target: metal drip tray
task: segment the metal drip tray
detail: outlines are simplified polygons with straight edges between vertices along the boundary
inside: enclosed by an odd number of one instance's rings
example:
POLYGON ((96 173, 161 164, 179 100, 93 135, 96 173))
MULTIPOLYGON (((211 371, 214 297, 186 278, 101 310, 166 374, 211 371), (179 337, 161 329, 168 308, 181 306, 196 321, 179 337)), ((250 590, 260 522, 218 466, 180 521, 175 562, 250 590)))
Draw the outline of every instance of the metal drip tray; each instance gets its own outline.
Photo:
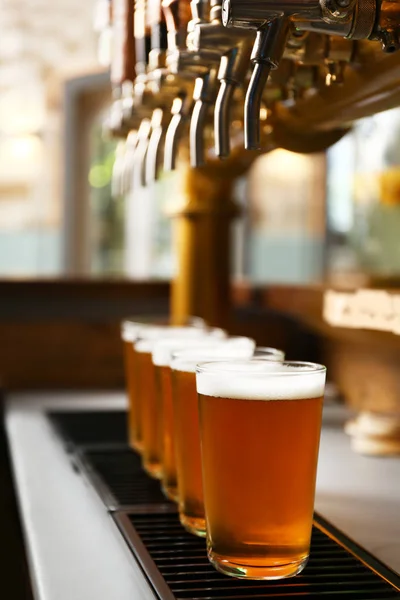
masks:
POLYGON ((175 504, 167 501, 161 492, 159 482, 153 479, 142 469, 140 457, 126 445, 125 417, 123 413, 94 413, 52 413, 50 417, 67 446, 71 459, 92 483, 115 520, 159 600, 231 600, 276 599, 335 600, 339 597, 355 600, 381 600, 400 598, 400 577, 316 514, 312 540, 311 557, 303 573, 294 578, 273 582, 257 582, 241 581, 219 574, 208 562, 204 540, 188 534, 180 524, 175 504))
POLYGON ((85 449, 79 452, 78 458, 80 465, 84 470, 109 510, 128 509, 133 509, 137 511, 158 509, 163 510, 168 510, 168 506, 174 506, 162 493, 159 481, 149 477, 142 467, 140 456, 128 447, 123 446, 119 447, 107 448, 85 449))
POLYGON ((127 415, 125 411, 101 411, 97 412, 85 411, 80 412, 51 412, 47 413, 52 424, 58 432, 65 444, 68 451, 73 451, 78 446, 86 446, 123 444, 128 445, 127 430, 127 415))
POLYGON ((400 582, 396 575, 349 540, 342 546, 333 528, 317 515, 313 530, 310 560, 303 573, 294 578, 271 582, 237 580, 218 573, 207 560, 205 541, 186 532, 179 522, 177 514, 145 514, 115 513, 114 517, 127 541, 153 587, 163 600, 189 600, 278 599, 309 599, 334 600, 339 597, 357 600, 382 600, 400 597, 399 592, 388 580, 400 582))

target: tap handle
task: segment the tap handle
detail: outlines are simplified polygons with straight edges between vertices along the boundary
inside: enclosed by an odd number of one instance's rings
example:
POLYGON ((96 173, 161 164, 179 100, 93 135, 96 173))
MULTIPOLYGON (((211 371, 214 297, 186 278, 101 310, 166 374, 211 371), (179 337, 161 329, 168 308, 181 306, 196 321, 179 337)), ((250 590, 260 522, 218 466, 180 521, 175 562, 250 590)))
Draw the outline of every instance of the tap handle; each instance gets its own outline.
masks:
POLYGON ((161 0, 146 0, 146 23, 151 33, 151 48, 155 51, 162 51, 167 49, 167 28, 161 0))
POLYGON ((184 48, 187 30, 187 26, 191 18, 190 0, 162 0, 161 4, 165 19, 168 33, 168 50, 173 51, 179 48, 184 48))
POLYGON ((151 49, 151 29, 147 21, 146 0, 135 0, 134 7, 134 31, 136 60, 136 72, 139 74, 143 74, 146 70, 149 60, 149 56, 151 49))
POLYGON ((135 78, 135 65, 136 61, 135 54, 134 25, 134 17, 133 4, 131 0, 113 0, 112 8, 113 10, 113 42, 111 66, 111 81, 113 86, 121 86, 125 81, 129 81, 133 82, 135 78))

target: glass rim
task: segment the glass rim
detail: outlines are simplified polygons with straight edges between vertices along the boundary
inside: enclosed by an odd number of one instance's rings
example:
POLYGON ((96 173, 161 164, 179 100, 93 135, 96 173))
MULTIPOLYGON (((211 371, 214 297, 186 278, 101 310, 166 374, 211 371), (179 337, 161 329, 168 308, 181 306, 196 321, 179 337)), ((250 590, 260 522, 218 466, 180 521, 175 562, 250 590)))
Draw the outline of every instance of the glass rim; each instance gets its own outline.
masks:
POLYGON ((278 348, 266 346, 256 346, 254 351, 257 352, 257 351, 270 352, 273 354, 284 354, 284 350, 282 350, 278 348))
MULTIPOLYGON (((184 348, 178 348, 174 350, 171 354, 171 359, 181 358, 180 354, 193 354, 193 355, 202 353, 205 358, 207 357, 207 351, 210 350, 228 348, 230 347, 230 342, 235 342, 238 340, 245 340, 250 342, 254 342, 253 338, 245 336, 231 336, 224 338, 216 338, 210 337, 210 342, 208 346, 204 345, 203 348, 200 344, 197 348, 196 346, 184 348)), ((226 361, 230 358, 229 354, 224 357, 226 361)), ((210 359, 214 358, 210 353, 209 357, 210 359)), ((230 355, 232 359, 235 359, 235 356, 230 355)), ((192 357, 188 357, 189 361, 192 357)), ((201 362, 208 362, 205 360, 201 362)), ((246 360, 243 357, 242 360, 246 360)), ((240 357, 237 358, 240 360, 240 357)))
POLYGON ((289 377, 305 376, 305 375, 326 373, 327 367, 321 364, 307 361, 278 361, 270 360, 260 357, 245 359, 237 359, 233 358, 228 360, 208 361, 200 362, 196 367, 196 373, 207 373, 207 375, 221 375, 221 373, 231 373, 235 375, 245 375, 253 377, 278 377, 282 376, 289 377), (221 363, 237 365, 244 364, 265 363, 269 365, 276 365, 282 367, 293 365, 293 370, 286 370, 266 371, 262 372, 243 369, 214 369, 211 367, 216 367, 217 362, 221 367, 221 363), (309 367, 303 370, 297 367, 309 367))

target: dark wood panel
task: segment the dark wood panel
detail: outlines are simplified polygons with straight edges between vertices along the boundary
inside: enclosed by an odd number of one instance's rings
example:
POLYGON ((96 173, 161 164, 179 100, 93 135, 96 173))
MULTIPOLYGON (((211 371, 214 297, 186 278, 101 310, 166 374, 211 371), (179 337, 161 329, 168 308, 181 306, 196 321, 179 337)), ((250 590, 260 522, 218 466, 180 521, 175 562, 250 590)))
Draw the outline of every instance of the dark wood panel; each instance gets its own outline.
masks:
POLYGON ((88 280, 40 280, 0 281, 0 379, 8 389, 95 388, 113 389, 124 385, 120 331, 121 320, 132 315, 167 315, 169 308, 169 284, 164 282, 147 282, 88 280))
POLYGON ((169 292, 170 286, 168 282, 155 282, 119 280, 42 279, 44 280, 30 280, 0 281, 0 321, 11 319, 32 320, 54 318, 60 319, 73 317, 89 319, 110 318, 120 318, 137 314, 166 314, 169 309, 169 292))

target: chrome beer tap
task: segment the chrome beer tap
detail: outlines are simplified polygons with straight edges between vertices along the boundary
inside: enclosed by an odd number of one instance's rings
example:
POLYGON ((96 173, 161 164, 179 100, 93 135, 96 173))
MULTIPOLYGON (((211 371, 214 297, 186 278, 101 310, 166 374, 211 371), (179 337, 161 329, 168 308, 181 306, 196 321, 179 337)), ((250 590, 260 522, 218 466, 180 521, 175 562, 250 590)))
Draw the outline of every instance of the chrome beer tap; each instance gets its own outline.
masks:
POLYGON ((247 29, 226 29, 222 22, 222 8, 220 0, 211 0, 210 23, 200 23, 196 24, 192 33, 190 42, 194 50, 200 50, 204 48, 213 48, 218 50, 219 56, 219 67, 217 75, 217 79, 220 84, 215 104, 214 117, 214 130, 215 150, 218 157, 225 157, 229 155, 230 147, 229 129, 231 108, 235 90, 238 86, 242 85, 247 74, 252 47, 255 37, 255 32, 247 29))
MULTIPOLYGON (((351 40, 380 40, 384 51, 392 52, 399 48, 399 29, 398 20, 385 21, 384 16, 389 14, 388 3, 376 0, 252 0, 223 0, 222 18, 225 26, 232 27, 247 28, 257 30, 257 35, 251 58, 254 67, 245 102, 245 147, 251 149, 260 148, 260 108, 263 89, 268 79, 271 70, 277 68, 285 50, 291 32, 297 33, 306 31, 315 32, 328 36, 337 36, 351 40)), ((326 62, 328 71, 326 79, 327 84, 341 82, 344 67, 338 61, 326 62)))
POLYGON ((168 56, 167 63, 170 71, 182 80, 183 86, 181 93, 174 104, 174 113, 166 139, 166 143, 169 147, 166 151, 165 169, 174 169, 176 162, 176 155, 179 146, 177 138, 181 136, 190 118, 190 150, 191 164, 196 167, 204 163, 204 126, 209 107, 216 98, 216 77, 220 54, 213 49, 207 48, 196 49, 191 44, 192 33, 197 25, 208 22, 209 14, 209 7, 208 0, 197 0, 191 2, 192 18, 187 25, 187 45, 183 48, 176 47, 168 56))

